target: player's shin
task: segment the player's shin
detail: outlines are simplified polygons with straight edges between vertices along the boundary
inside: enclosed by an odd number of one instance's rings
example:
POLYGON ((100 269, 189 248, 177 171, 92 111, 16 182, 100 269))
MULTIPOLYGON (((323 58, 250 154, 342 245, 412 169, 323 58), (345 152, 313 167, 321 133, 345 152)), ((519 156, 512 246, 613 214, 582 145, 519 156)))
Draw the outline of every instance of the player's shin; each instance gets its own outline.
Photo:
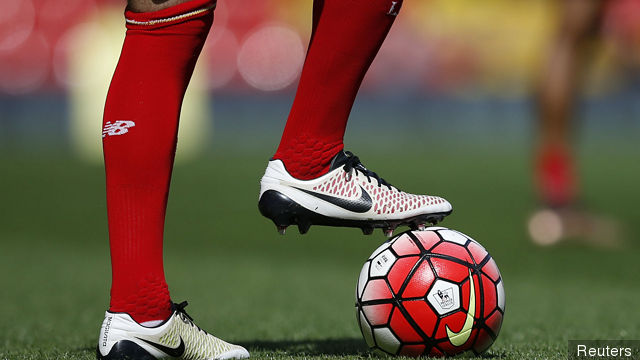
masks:
POLYGON ((165 319, 169 316, 171 303, 164 275, 162 254, 164 219, 176 144, 179 114, 183 98, 197 59, 212 23, 215 0, 193 0, 163 10, 145 13, 125 12, 127 33, 117 68, 114 74, 106 101, 102 132, 106 177, 107 200, 112 268, 111 311, 128 313, 138 322, 165 319))
POLYGON ((338 152, 343 149, 343 139, 348 117, 363 79, 388 33, 402 5, 402 0, 314 0, 314 9, 313 33, 294 102, 279 146, 274 158, 283 161, 291 175, 302 180, 312 179, 329 171, 331 161, 338 152))

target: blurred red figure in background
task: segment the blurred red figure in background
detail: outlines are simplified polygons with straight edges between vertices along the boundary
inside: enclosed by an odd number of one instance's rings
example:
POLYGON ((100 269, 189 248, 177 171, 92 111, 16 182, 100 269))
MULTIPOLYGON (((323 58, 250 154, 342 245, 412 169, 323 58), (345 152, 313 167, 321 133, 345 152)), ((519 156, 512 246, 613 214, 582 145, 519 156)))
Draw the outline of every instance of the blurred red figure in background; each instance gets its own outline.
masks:
MULTIPOLYGON (((574 158, 575 110, 575 101, 582 84, 582 78, 593 52, 591 48, 592 43, 601 36, 606 15, 614 11, 625 1, 607 0, 567 0, 559 2, 560 20, 538 85, 537 116, 539 129, 535 152, 535 182, 542 210, 534 214, 529 223, 529 231, 533 241, 542 245, 549 245, 564 239, 573 238, 603 245, 610 245, 617 241, 617 227, 613 221, 593 214, 580 207, 579 182, 574 158)), ((617 12, 616 18, 620 18, 620 11, 617 12)))

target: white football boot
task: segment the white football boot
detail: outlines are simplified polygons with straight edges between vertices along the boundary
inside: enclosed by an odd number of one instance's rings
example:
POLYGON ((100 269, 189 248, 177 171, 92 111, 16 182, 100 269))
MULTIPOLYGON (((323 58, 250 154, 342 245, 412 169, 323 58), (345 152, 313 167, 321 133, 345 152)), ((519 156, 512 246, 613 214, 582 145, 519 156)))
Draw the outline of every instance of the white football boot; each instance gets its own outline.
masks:
POLYGON ((271 160, 262 179, 258 206, 261 213, 275 223, 282 235, 288 225, 297 224, 301 234, 306 233, 311 225, 323 225, 361 228, 364 234, 371 234, 375 228, 382 228, 385 235, 391 236, 397 226, 406 225, 414 229, 424 229, 427 223, 435 224, 452 212, 452 205, 444 199, 436 196, 408 194, 389 184, 375 173, 365 168, 356 156, 349 152, 340 151, 333 159, 328 173, 312 180, 298 180, 290 175, 281 160, 271 160))
POLYGON ((192 318, 183 310, 187 303, 186 301, 179 304, 173 304, 173 314, 165 321, 155 327, 145 327, 136 322, 127 313, 114 313, 107 311, 102 325, 97 348, 97 359, 114 360, 134 359, 139 360, 150 360, 172 358, 191 360, 242 359, 249 357, 249 352, 241 346, 230 344, 209 334, 194 324, 192 318))

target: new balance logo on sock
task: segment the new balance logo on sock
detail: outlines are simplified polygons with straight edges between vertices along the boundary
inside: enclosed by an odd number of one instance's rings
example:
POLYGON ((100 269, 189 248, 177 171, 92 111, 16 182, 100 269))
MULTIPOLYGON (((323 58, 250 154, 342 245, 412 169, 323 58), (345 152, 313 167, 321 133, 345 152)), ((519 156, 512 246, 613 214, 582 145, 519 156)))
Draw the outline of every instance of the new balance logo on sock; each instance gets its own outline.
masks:
POLYGON ((105 123, 102 133, 102 137, 110 136, 121 135, 128 133, 129 129, 130 128, 135 126, 135 123, 133 121, 125 120, 119 120, 112 123, 109 121, 105 123))

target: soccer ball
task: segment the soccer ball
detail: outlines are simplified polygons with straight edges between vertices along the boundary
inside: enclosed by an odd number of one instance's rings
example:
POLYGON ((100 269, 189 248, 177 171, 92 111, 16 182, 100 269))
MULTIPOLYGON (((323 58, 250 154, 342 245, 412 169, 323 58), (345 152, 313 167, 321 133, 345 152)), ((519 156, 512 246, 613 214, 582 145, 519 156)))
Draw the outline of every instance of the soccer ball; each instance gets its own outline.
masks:
POLYGON ((428 355, 435 356, 453 355, 469 350, 479 354, 487 350, 495 340, 500 330, 505 308, 505 297, 502 279, 496 264, 486 250, 476 241, 457 231, 439 227, 430 227, 423 231, 408 231, 397 236, 376 249, 361 270, 356 289, 356 307, 358 323, 364 338, 369 347, 383 353, 395 355, 414 356, 428 355))

